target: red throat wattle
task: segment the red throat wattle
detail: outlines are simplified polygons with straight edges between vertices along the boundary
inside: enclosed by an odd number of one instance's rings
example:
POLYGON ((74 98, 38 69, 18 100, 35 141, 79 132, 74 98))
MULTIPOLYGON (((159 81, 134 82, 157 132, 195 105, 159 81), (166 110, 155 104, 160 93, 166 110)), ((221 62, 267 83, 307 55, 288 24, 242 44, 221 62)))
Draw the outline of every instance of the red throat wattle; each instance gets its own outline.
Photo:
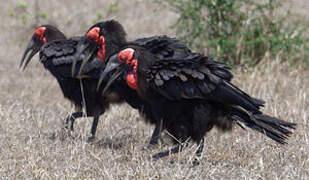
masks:
POLYGON ((40 27, 36 29, 34 33, 43 44, 47 43, 46 42, 46 37, 44 37, 44 34, 46 30, 46 27, 40 27))
POLYGON ((104 36, 100 36, 100 29, 99 27, 95 27, 91 29, 87 34, 87 40, 89 41, 93 41, 98 43, 99 45, 99 49, 97 53, 97 56, 103 61, 105 61, 105 52, 106 54, 105 45, 105 41, 104 36))
POLYGON ((138 87, 137 71, 137 59, 135 59, 131 61, 130 66, 133 66, 133 71, 128 72, 127 76, 126 77, 127 84, 133 89, 137 89, 138 87))
POLYGON ((97 55, 104 63, 105 59, 105 52, 106 54, 105 45, 105 40, 103 36, 102 35, 99 39, 99 47, 100 45, 98 52, 97 51, 97 55))

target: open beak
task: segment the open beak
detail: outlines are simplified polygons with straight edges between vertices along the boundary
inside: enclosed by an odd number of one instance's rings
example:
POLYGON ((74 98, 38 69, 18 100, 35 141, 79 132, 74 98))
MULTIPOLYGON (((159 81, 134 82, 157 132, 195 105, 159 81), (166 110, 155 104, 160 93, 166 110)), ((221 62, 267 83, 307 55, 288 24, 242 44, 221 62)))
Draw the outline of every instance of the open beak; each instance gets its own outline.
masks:
POLYGON ((106 84, 102 93, 103 96, 107 90, 112 83, 120 76, 122 75, 125 70, 125 63, 120 63, 118 59, 118 54, 116 54, 111 57, 110 57, 108 62, 103 72, 101 73, 97 88, 98 91, 102 83, 107 77, 107 76, 111 74, 110 78, 108 80, 107 84, 106 84))
POLYGON ((27 46, 26 50, 25 50, 20 63, 19 67, 23 70, 27 67, 28 63, 29 63, 34 55, 39 51, 41 46, 38 44, 32 39, 31 40, 27 46), (30 54, 27 58, 27 56, 30 51, 32 52, 30 54), (26 62, 25 60, 26 58, 26 62))
POLYGON ((98 49, 96 43, 92 42, 90 42, 85 38, 78 43, 77 49, 76 52, 77 53, 73 56, 75 57, 72 66, 72 76, 76 75, 76 69, 77 61, 83 60, 82 61, 82 63, 78 71, 78 75, 80 75, 84 66, 89 60, 92 56, 94 52, 98 49))

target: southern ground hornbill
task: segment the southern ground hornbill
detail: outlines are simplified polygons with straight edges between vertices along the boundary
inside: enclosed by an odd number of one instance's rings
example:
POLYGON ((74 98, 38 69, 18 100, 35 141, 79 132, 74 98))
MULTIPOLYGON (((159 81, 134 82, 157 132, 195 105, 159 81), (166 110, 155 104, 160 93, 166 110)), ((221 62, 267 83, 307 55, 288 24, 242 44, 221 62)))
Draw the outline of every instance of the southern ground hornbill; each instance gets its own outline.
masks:
MULTIPOLYGON (((189 52, 183 43, 175 39, 163 36, 148 38, 148 42, 142 45, 137 42, 128 43, 119 53, 111 56, 100 78, 103 79, 107 76, 109 81, 103 92, 104 94, 109 85, 123 86, 118 88, 130 88, 136 91, 139 97, 149 104, 152 113, 155 119, 157 124, 161 124, 162 128, 167 130, 180 144, 168 151, 160 152, 152 157, 156 159, 165 156, 171 153, 176 153, 182 150, 188 140, 192 139, 200 145, 195 154, 200 155, 203 149, 203 138, 205 134, 215 126, 223 130, 230 130, 234 122, 241 126, 244 125, 252 129, 264 134, 275 141, 281 144, 286 144, 285 140, 290 136, 291 132, 288 128, 294 129, 296 124, 288 122, 263 114, 259 109, 264 103, 263 101, 253 98, 235 86, 230 81, 232 76, 227 66, 200 54, 189 52)), ((100 48, 96 51, 99 55, 100 48)))
MULTIPOLYGON (((117 93, 112 90, 104 96, 96 90, 98 82, 97 79, 91 78, 96 75, 101 70, 96 67, 104 66, 104 62, 96 58, 92 58, 92 59, 83 70, 83 77, 72 76, 72 65, 74 61, 77 45, 77 44, 81 42, 83 37, 75 37, 67 39, 63 33, 56 28, 50 25, 44 25, 37 28, 34 33, 25 51, 20 64, 20 67, 26 68, 26 67, 34 55, 38 52, 40 52, 40 61, 44 66, 57 80, 65 98, 69 99, 75 106, 76 111, 67 117, 65 123, 66 129, 70 121, 71 123, 70 129, 73 130, 74 120, 83 116, 82 106, 86 111, 86 115, 89 117, 93 117, 93 121, 91 129, 91 134, 88 140, 92 140, 94 139, 98 123, 99 117, 109 107, 109 103, 118 103, 124 101, 117 94, 117 93), (31 52, 27 59, 25 58, 31 50, 31 52)), ((125 33, 121 25, 114 21, 109 21, 104 24, 106 28, 104 29, 112 31, 113 38, 107 39, 110 46, 106 47, 106 55, 115 53, 117 45, 122 45, 125 41, 125 33)), ((78 60, 76 66, 78 70, 81 65, 81 61, 78 60)), ((83 54, 79 55, 83 58, 83 54)))
MULTIPOLYGON (((264 134, 270 138, 281 144, 285 144, 285 141, 292 132, 288 128, 294 129, 296 124, 284 121, 264 114, 260 111, 260 107, 263 103, 258 100, 253 98, 232 84, 229 80, 231 76, 227 66, 221 63, 216 62, 209 58, 196 53, 191 53, 185 57, 167 58, 161 60, 155 56, 152 52, 142 46, 129 45, 122 50, 117 56, 112 56, 105 69, 102 77, 114 70, 118 72, 113 75, 126 77, 121 80, 126 82, 129 87, 136 90, 139 96, 150 104, 153 113, 158 121, 163 120, 163 128, 170 132, 174 137, 183 144, 175 148, 170 152, 175 153, 182 149, 188 139, 192 139, 201 144, 196 154, 200 154, 204 136, 213 126, 217 126, 224 130, 230 130, 233 122, 239 123, 264 134)), ((166 151, 153 156, 156 158, 162 157, 170 153, 166 151)), ((118 79, 112 75, 110 79, 118 79)))

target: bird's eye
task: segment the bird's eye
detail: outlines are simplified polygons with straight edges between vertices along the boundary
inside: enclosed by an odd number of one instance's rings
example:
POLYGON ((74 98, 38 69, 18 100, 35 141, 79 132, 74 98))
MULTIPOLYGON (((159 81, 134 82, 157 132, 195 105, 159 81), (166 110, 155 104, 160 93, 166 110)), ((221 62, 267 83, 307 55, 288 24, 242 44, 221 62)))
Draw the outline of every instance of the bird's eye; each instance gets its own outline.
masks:
POLYGON ((90 35, 86 38, 90 41, 94 41, 95 37, 90 35))
POLYGON ((130 48, 127 48, 123 50, 118 54, 118 57, 119 61, 123 63, 126 62, 124 63, 128 63, 133 59, 134 53, 134 49, 130 48))
POLYGON ((119 57, 120 62, 125 62, 126 60, 126 58, 121 56, 122 57, 119 57))

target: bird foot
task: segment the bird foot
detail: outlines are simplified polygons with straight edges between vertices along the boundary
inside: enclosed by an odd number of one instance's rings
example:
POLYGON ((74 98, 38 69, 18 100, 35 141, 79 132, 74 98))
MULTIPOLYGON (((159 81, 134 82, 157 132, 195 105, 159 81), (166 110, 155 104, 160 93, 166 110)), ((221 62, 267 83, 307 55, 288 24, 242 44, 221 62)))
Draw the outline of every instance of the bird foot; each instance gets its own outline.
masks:
POLYGON ((87 139, 88 144, 89 143, 94 142, 96 138, 95 139, 95 135, 90 135, 87 139))
POLYGON ((56 137, 56 132, 53 132, 49 137, 50 140, 55 141, 57 136, 56 137))
POLYGON ((169 154, 166 152, 160 152, 152 156, 152 160, 155 161, 156 161, 161 158, 166 156, 169 154))
POLYGON ((195 157, 193 161, 192 162, 192 167, 198 166, 200 163, 200 159, 195 157))
POLYGON ((152 150, 156 148, 157 146, 157 144, 151 144, 149 143, 146 148, 148 150, 152 150))

